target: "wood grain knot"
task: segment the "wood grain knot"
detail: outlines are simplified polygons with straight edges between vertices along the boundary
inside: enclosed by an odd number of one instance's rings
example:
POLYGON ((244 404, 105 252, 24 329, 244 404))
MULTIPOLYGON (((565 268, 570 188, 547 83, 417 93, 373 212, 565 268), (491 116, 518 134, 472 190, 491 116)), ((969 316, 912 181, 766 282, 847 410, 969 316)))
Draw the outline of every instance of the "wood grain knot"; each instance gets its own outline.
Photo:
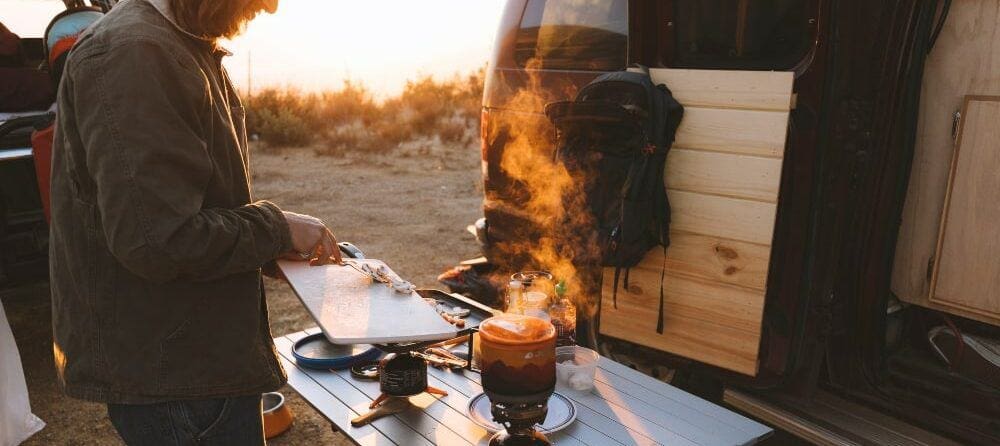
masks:
POLYGON ((724 270, 724 274, 727 275, 732 275, 738 272, 740 269, 734 266, 729 266, 724 270))
POLYGON ((718 257, 727 260, 733 260, 738 259, 739 255, 736 250, 725 246, 719 245, 715 245, 715 251, 718 257))

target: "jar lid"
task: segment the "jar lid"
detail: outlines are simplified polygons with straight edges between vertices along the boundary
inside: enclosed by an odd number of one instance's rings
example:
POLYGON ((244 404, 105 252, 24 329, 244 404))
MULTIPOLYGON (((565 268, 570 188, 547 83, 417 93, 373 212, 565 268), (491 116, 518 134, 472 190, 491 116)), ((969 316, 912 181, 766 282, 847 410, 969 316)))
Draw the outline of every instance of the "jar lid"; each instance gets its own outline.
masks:
POLYGON ((551 323, 537 317, 506 313, 486 319, 479 326, 479 331, 482 336, 492 342, 511 345, 536 343, 551 340, 556 336, 556 330, 551 323))

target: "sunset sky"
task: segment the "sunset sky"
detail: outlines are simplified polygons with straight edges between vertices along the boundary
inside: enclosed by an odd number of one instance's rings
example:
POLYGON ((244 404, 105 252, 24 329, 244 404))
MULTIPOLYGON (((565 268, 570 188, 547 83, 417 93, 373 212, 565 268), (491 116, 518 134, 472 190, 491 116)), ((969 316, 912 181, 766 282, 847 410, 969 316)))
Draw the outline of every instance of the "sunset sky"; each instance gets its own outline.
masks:
MULTIPOLYGON (((235 53, 225 63, 238 87, 245 88, 250 73, 255 89, 264 85, 291 85, 306 89, 336 88, 347 78, 363 82, 379 95, 394 94, 402 88, 406 80, 421 74, 444 76, 471 71, 487 63, 504 0, 280 0, 278 14, 261 16, 251 24, 244 35, 224 45, 235 53)), ((50 17, 63 8, 62 0, 0 0, 0 22, 24 37, 41 36, 50 17)))

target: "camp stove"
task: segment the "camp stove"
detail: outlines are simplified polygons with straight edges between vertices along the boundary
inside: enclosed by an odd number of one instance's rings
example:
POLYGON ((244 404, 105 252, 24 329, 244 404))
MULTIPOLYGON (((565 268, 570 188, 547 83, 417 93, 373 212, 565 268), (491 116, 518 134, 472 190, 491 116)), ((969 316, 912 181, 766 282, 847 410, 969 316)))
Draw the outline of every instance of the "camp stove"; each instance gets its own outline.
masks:
POLYGON ((378 367, 381 395, 371 403, 370 408, 375 408, 391 397, 409 397, 424 393, 444 396, 448 395, 446 391, 428 385, 428 365, 426 360, 416 355, 404 353, 400 354, 390 353, 380 361, 378 367))
POLYGON ((447 391, 428 385, 428 366, 471 369, 470 359, 463 359, 449 353, 444 347, 457 344, 466 344, 470 357, 472 352, 472 334, 476 332, 480 321, 490 316, 489 310, 437 290, 416 290, 422 297, 435 300, 453 306, 472 307, 465 319, 468 324, 465 328, 459 331, 460 337, 447 341, 435 341, 408 343, 376 344, 378 349, 388 354, 377 363, 377 374, 381 393, 370 405, 371 411, 356 418, 351 424, 359 425, 370 422, 379 417, 406 410, 413 406, 408 401, 409 397, 425 393, 434 395, 447 396, 447 391))
POLYGON ((490 446, 545 446, 553 444, 544 435, 536 431, 535 426, 544 422, 548 413, 548 401, 554 389, 549 389, 533 395, 505 395, 486 390, 487 395, 491 402, 491 413, 495 422, 507 428, 499 432, 491 438, 490 446))

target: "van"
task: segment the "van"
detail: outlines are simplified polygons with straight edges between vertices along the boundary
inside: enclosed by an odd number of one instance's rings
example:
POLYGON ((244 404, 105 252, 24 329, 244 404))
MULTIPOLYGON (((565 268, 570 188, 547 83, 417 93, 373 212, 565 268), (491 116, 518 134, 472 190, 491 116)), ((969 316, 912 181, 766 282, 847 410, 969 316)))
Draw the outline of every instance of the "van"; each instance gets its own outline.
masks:
POLYGON ((707 159, 702 177, 722 181, 725 175, 772 179, 773 195, 745 198, 748 188, 693 194, 669 183, 690 174, 675 157, 667 161, 667 186, 671 201, 706 210, 709 197, 720 204, 701 222, 707 232, 724 225, 740 232, 757 224, 759 239, 704 233, 676 208, 673 229, 693 240, 688 244, 674 242, 666 256, 650 252, 656 274, 638 273, 616 299, 633 299, 635 319, 609 305, 607 276, 593 320, 602 352, 622 361, 650 357, 654 366, 668 368, 674 385, 737 409, 813 443, 828 444, 1000 444, 1000 280, 1000 265, 989 250, 1000 239, 995 191, 1000 114, 1000 6, 992 0, 901 2, 848 0, 508 0, 487 71, 482 117, 483 218, 475 225, 487 260, 513 271, 531 262, 523 252, 509 250, 545 236, 526 206, 532 189, 503 166, 515 133, 529 127, 543 129, 532 144, 553 148, 556 135, 542 112, 547 102, 573 99, 576 91, 601 74, 641 63, 662 77, 688 110, 673 151, 707 159), (764 80, 789 83, 782 108, 761 111, 731 104, 684 103, 684 89, 701 81, 716 96, 764 93, 764 80), (657 310, 650 296, 660 284, 659 262, 666 262, 666 332, 636 332, 629 324, 657 310), (775 152, 747 155, 737 138, 761 135, 766 128, 780 140, 775 152), (728 128, 738 129, 732 147, 704 142, 728 128), (689 128, 709 115, 720 117, 713 128, 689 128), (757 284, 732 279, 748 272, 755 261, 757 284), (743 208, 768 210, 759 218, 744 218, 743 208), (714 275, 702 275, 695 267, 726 267, 714 275), (780 129, 763 125, 779 116, 780 129), (532 100, 518 100, 528 90, 532 100))
MULTIPOLYGON (((47 277, 48 265, 48 228, 36 169, 47 169, 48 165, 36 166, 32 142, 33 131, 46 127, 51 124, 52 116, 46 109, 49 105, 38 105, 37 109, 10 111, 5 103, 0 109, 0 285, 43 279, 47 277)), ((47 73, 31 68, 39 66, 45 58, 42 38, 32 37, 19 39, 22 53, 21 67, 26 77, 33 76, 31 84, 40 86, 43 91, 23 96, 34 96, 51 104, 55 95, 47 73)), ((39 28, 44 31, 44 22, 39 28)))

